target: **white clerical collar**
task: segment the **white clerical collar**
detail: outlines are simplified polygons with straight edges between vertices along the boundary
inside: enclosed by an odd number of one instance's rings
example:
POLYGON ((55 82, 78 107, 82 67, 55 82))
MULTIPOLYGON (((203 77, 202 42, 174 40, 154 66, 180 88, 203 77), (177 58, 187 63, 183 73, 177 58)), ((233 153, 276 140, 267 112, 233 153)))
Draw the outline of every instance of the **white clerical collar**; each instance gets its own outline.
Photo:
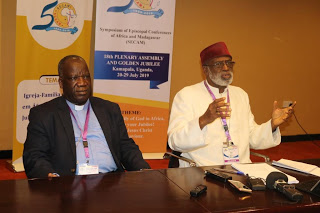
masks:
POLYGON ((66 101, 69 106, 71 109, 76 111, 87 110, 89 103, 89 98, 86 103, 83 105, 76 105, 67 100, 66 101))
POLYGON ((85 105, 75 105, 74 107, 76 108, 73 108, 77 111, 83 110, 84 106, 85 105))

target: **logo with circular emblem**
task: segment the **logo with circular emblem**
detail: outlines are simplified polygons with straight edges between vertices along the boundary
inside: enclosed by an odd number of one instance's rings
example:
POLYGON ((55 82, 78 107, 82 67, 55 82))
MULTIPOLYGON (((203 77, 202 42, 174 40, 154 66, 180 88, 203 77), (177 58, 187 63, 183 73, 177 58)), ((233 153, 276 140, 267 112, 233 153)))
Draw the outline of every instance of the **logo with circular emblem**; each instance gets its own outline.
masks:
POLYGON ((76 17, 77 17, 75 8, 71 4, 67 3, 63 2, 65 3, 61 3, 56 6, 53 11, 54 20, 57 25, 63 28, 69 28, 73 26, 74 26, 76 17))
POLYGON ((56 0, 49 1, 37 0, 33 0, 34 4, 27 11, 27 23, 31 34, 36 41, 41 45, 49 49, 57 50, 66 48, 72 44, 78 38, 83 27, 84 21, 83 15, 77 13, 77 8, 79 8, 79 11, 85 11, 85 4, 75 0, 63 0, 63 2, 56 0))
POLYGON ((140 8, 144 10, 150 10, 156 8, 160 3, 159 1, 149 0, 134 0, 134 3, 140 8))
POLYGON ((162 9, 156 10, 160 5, 160 0, 130 0, 130 1, 127 5, 123 6, 115 6, 108 8, 107 12, 121 12, 125 14, 134 13, 140 14, 141 15, 154 16, 154 18, 158 18, 162 16, 164 13, 164 11, 162 9), (134 2, 137 7, 136 8, 132 7, 134 2))

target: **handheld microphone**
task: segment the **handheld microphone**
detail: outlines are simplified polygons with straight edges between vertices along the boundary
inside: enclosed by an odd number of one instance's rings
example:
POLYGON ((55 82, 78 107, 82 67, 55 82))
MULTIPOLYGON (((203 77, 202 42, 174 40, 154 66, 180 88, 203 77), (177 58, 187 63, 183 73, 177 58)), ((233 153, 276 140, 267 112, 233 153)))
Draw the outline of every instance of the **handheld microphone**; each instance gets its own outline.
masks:
POLYGON ((303 196, 300 192, 296 190, 294 185, 290 185, 287 183, 288 179, 288 178, 285 174, 278 172, 272 172, 267 176, 266 183, 267 187, 270 189, 275 189, 283 194, 289 199, 292 201, 296 201, 297 202, 301 200, 302 200, 303 196))

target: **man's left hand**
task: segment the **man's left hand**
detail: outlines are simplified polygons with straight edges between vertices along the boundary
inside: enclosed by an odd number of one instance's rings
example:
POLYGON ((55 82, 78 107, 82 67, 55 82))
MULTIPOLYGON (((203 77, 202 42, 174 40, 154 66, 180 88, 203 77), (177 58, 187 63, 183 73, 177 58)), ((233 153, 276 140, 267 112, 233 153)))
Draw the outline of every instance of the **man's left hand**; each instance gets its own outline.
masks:
POLYGON ((274 101, 273 107, 272 118, 271 123, 273 132, 279 125, 280 125, 286 121, 291 117, 294 112, 294 108, 296 104, 296 100, 291 106, 284 108, 279 108, 278 105, 277 101, 274 101))

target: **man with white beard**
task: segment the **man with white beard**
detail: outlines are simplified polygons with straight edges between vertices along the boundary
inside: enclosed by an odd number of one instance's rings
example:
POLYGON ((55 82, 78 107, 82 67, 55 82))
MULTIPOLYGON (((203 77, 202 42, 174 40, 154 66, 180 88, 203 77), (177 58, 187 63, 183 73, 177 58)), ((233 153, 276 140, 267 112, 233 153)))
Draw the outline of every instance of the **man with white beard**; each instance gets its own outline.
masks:
MULTIPOLYGON (((230 85, 233 79, 233 68, 236 63, 232 61, 232 57, 224 42, 218 42, 204 49, 200 54, 203 71, 206 78, 204 81, 191 86, 187 86, 177 93, 173 102, 171 111, 168 132, 168 142, 171 149, 177 151, 182 152, 182 156, 193 160, 199 166, 221 165, 235 163, 250 163, 250 148, 257 149, 264 149, 276 146, 281 143, 281 137, 279 129, 279 125, 283 123, 292 115, 295 103, 290 107, 279 109, 276 100, 273 105, 272 115, 270 120, 260 125, 256 123, 250 107, 248 95, 245 91, 238 87, 230 85)), ((190 165, 186 162, 179 160, 180 167, 186 167, 190 165)))

